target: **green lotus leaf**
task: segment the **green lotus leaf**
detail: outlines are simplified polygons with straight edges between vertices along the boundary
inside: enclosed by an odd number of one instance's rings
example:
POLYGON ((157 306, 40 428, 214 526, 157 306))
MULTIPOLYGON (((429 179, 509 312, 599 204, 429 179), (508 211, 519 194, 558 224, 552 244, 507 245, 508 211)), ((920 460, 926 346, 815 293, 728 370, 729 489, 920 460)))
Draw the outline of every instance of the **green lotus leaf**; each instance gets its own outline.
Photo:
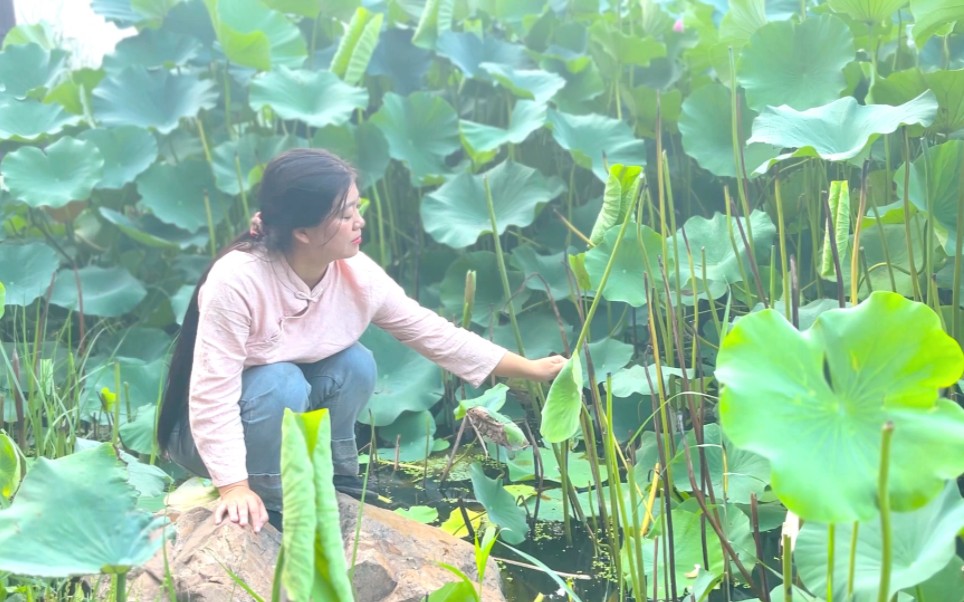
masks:
POLYGON ((893 293, 877 291, 856 307, 827 311, 820 315, 811 329, 799 333, 774 310, 753 313, 739 320, 722 342, 715 375, 721 384, 720 418, 725 434, 738 446, 766 457, 772 464, 771 486, 785 506, 806 520, 840 523, 869 519, 877 514, 877 486, 883 424, 894 423, 888 490, 895 510, 905 511, 921 507, 938 494, 945 480, 964 472, 964 409, 938 397, 938 390, 956 383, 964 368, 964 358, 959 345, 943 331, 939 317, 928 307, 893 293))
MULTIPOLYGON (((732 124, 731 92, 720 83, 711 83, 695 90, 683 103, 678 125, 684 150, 705 169, 718 176, 737 177, 737 161, 734 151, 732 124)), ((747 172, 751 172, 762 163, 778 154, 779 149, 767 144, 757 143, 746 145, 752 124, 756 114, 747 107, 742 96, 740 109, 742 129, 739 136, 739 144, 743 145, 744 162, 747 172)))
POLYGON ((22 140, 31 141, 45 135, 54 135, 62 131, 65 127, 74 125, 80 122, 80 116, 67 113, 60 105, 52 104, 46 104, 29 99, 20 100, 0 93, 0 140, 22 140))
POLYGON ((127 27, 141 24, 147 21, 158 23, 163 20, 173 6, 182 0, 92 0, 91 5, 94 12, 123 27, 127 27))
MULTIPOLYGON (((156 405, 160 396, 166 362, 166 357, 147 361, 142 359, 126 357, 109 357, 100 356, 91 358, 88 363, 79 410, 84 419, 103 425, 111 424, 110 411, 105 410, 101 397, 102 390, 106 388, 117 396, 117 403, 120 403, 119 414, 122 423, 127 423, 146 409, 156 405), (118 393, 115 378, 115 363, 120 375, 121 391, 118 393), (133 416, 128 414, 128 408, 132 409, 133 416)), ((150 433, 153 434, 153 422, 150 433)))
POLYGON ((432 64, 433 54, 426 50, 415 46, 411 43, 412 29, 388 28, 382 32, 368 67, 367 74, 374 76, 387 76, 392 88, 398 94, 412 94, 424 88, 423 79, 432 64))
POLYGON ((298 27, 279 12, 268 8, 258 0, 205 0, 217 38, 226 57, 233 63, 263 71, 267 71, 280 66, 295 68, 300 67, 307 55, 307 45, 298 27))
MULTIPOLYGON (((672 542, 664 545, 672 545, 674 562, 671 566, 662 552, 654 555, 655 547, 651 538, 644 539, 642 543, 642 562, 648 584, 657 584, 654 588, 658 599, 670 599, 670 593, 667 580, 660 577, 670 570, 674 571, 677 588, 694 581, 689 575, 696 565, 715 575, 723 574, 725 564, 722 546, 714 545, 704 545, 705 523, 695 502, 678 506, 672 510, 672 542), (703 566, 707 559, 710 566, 703 566)), ((730 544, 746 567, 752 567, 755 551, 749 518, 734 505, 728 505, 717 511, 730 544)))
MULTIPOLYGON (((731 503, 750 504, 752 494, 759 499, 767 488, 770 474, 770 465, 766 459, 752 452, 735 447, 723 437, 719 426, 715 424, 706 424, 703 429, 703 456, 706 460, 708 476, 716 499, 731 503)), ((677 454, 672 463, 675 485, 678 490, 690 492, 694 489, 688 478, 688 466, 683 444, 677 444, 677 454)), ((689 449, 690 459, 698 485, 701 482, 701 460, 700 451, 694 431, 689 430, 684 438, 689 449)))
POLYGON ((458 139, 458 118, 453 108, 442 98, 423 92, 417 92, 406 98, 393 93, 386 94, 381 107, 371 118, 371 122, 380 128, 387 140, 391 157, 408 165, 413 185, 418 186, 435 181, 449 172, 444 159, 460 147, 458 139))
POLYGON ((105 70, 112 72, 120 71, 127 67, 142 66, 149 69, 178 67, 183 66, 198 58, 203 51, 200 41, 193 37, 165 30, 143 29, 135 36, 123 39, 117 45, 113 53, 105 56, 103 65, 105 70))
POLYGON ((207 243, 206 232, 204 235, 192 234, 186 231, 161 221, 148 214, 132 219, 125 215, 105 207, 98 207, 97 210, 104 219, 115 226, 133 240, 148 247, 166 249, 182 249, 192 246, 202 246, 207 243))
MULTIPOLYGON (((541 63, 542 68, 558 73, 567 81, 565 87, 554 95, 553 102, 558 110, 571 114, 587 114, 598 110, 598 100, 606 91, 607 84, 595 63, 591 63, 585 68, 577 72, 571 72, 560 63, 550 62, 550 59, 544 59, 541 63)), ((680 90, 671 90, 663 97, 666 104, 663 109, 668 111, 663 114, 665 124, 676 120, 671 118, 672 110, 672 99, 680 97, 680 90)), ((632 99, 626 98, 627 104, 632 106, 631 110, 635 116, 641 113, 640 108, 632 99)), ((651 107, 655 112, 655 104, 651 107)))
POLYGON ((929 129, 934 132, 950 135, 964 127, 964 70, 941 70, 924 73, 916 68, 893 72, 885 78, 878 79, 871 88, 871 96, 876 103, 896 105, 909 101, 929 89, 934 93, 938 103, 937 115, 929 129))
POLYGON ((811 17, 800 23, 785 21, 767 23, 756 31, 743 51, 737 70, 737 80, 746 91, 748 106, 759 112, 766 107, 785 105, 800 110, 822 105, 839 98, 846 85, 843 68, 855 58, 854 40, 849 28, 842 20, 832 15, 821 15, 811 17))
POLYGON ((500 64, 510 68, 523 68, 529 65, 525 47, 507 42, 494 36, 488 35, 482 38, 474 33, 447 31, 440 34, 436 43, 436 52, 449 60, 463 72, 467 77, 487 79, 487 73, 479 66, 483 63, 500 64))
POLYGON ((948 564, 926 581, 904 592, 914 594, 916 600, 940 600, 950 592, 956 592, 957 598, 950 598, 955 602, 961 602, 964 598, 964 587, 962 587, 962 574, 964 574, 964 560, 959 556, 954 556, 948 564))
MULTIPOLYGON (((320 0, 263 0, 265 5, 280 12, 288 14, 296 14, 301 16, 313 18, 317 17, 322 10, 327 8, 326 13, 330 14, 331 7, 325 6, 334 3, 320 0)), ((345 4, 344 0, 342 0, 341 4, 345 4)))
POLYGON ((643 166, 646 162, 645 142, 635 138, 632 129, 623 121, 597 114, 583 115, 572 115, 556 111, 550 111, 549 120, 554 138, 559 145, 570 151, 576 163, 591 170, 604 183, 608 176, 607 165, 618 164, 643 166))
POLYGON ((512 161, 505 161, 484 174, 476 175, 462 173, 425 197, 420 205, 420 213, 424 229, 437 241, 457 249, 466 247, 475 243, 481 235, 492 232, 492 222, 488 211, 485 183, 487 179, 492 200, 498 235, 503 234, 509 226, 526 227, 534 221, 538 208, 563 192, 563 184, 557 179, 547 179, 536 170, 512 161))
POLYGON ((445 448, 447 442, 434 440, 436 425, 435 420, 431 412, 424 410, 416 412, 406 411, 401 413, 392 423, 377 430, 378 437, 389 446, 378 448, 379 455, 385 458, 397 458, 403 462, 419 462, 424 460, 432 453, 445 448))
POLYGON ((67 57, 66 51, 57 49, 49 51, 35 44, 8 46, 0 54, 0 85, 5 93, 22 99, 32 90, 39 88, 48 89, 59 77, 64 70, 67 57))
MULTIPOLYGON (((748 238, 752 235, 753 252, 757 255, 767 255, 776 238, 777 231, 768 214, 761 210, 754 210, 749 219, 743 218, 730 218, 717 212, 710 220, 696 215, 687 220, 676 237, 676 256, 680 258, 678 269, 680 281, 678 288, 692 303, 694 287, 700 299, 707 299, 707 290, 714 299, 721 297, 731 285, 742 282, 751 275, 750 258, 736 223, 738 219, 748 238), (693 265, 691 272, 689 259, 684 259, 687 255, 687 242, 693 265)), ((675 280, 675 273, 670 272, 671 279, 675 280)), ((668 244, 674 244, 671 237, 668 244)))
MULTIPOLYGON (((637 308, 646 305, 646 286, 644 275, 649 278, 650 283, 663 282, 658 258, 663 255, 663 240, 657 233, 647 226, 631 226, 626 229, 625 236, 621 243, 606 285, 601 293, 608 301, 623 301, 637 308)), ((619 234, 620 226, 615 226, 608 231, 600 244, 585 253, 585 265, 593 288, 598 288, 619 234)), ((663 258, 668 273, 673 273, 669 260, 663 258)))
MULTIPOLYGON (((471 318, 472 322, 487 328, 498 322, 498 317, 507 307, 506 301, 495 253, 490 251, 478 251, 466 253, 448 265, 439 288, 440 301, 448 316, 462 316, 463 309, 466 272, 473 269, 476 273, 476 293, 471 318)), ((512 304, 517 313, 521 312, 525 302, 529 297, 528 291, 522 286, 523 274, 514 270, 508 270, 509 287, 513 293, 512 304)))
MULTIPOLYGON (((949 482, 940 494, 925 506, 911 512, 895 512, 891 514, 892 560, 889 587, 889 594, 921 584, 946 566, 955 556, 955 534, 964 528, 964 502, 954 482, 949 482)), ((852 591, 848 587, 854 526, 850 523, 836 525, 834 536, 833 586, 835 599, 851 599, 855 602, 870 602, 878 599, 883 550, 880 520, 873 519, 857 524, 852 591)), ((794 558, 803 582, 810 591, 827 592, 828 555, 829 548, 828 525, 807 521, 801 530, 794 551, 794 558)), ((945 591, 940 599, 950 600, 960 595, 961 589, 945 591)))
POLYGON ((44 294, 51 283, 54 275, 59 266, 60 260, 56 251, 45 243, 39 242, 27 242, 23 244, 14 244, 8 239, 0 248, 0 281, 5 286, 6 305, 26 306, 44 294))
POLYGON ((58 44, 54 39, 55 35, 49 23, 41 21, 33 24, 22 23, 14 26, 6 33, 2 42, 2 47, 5 48, 9 46, 35 44, 48 51, 56 48, 58 44))
MULTIPOLYGON (((954 254, 956 245, 958 212, 961 211, 961 192, 964 187, 964 176, 961 172, 961 167, 964 160, 964 140, 950 140, 941 144, 927 148, 912 164, 909 172, 910 176, 906 186, 910 202, 928 217, 936 221, 948 231, 949 235, 944 248, 950 255, 954 254)), ((894 172, 894 180, 898 198, 904 198, 906 165, 903 165, 894 172)))
POLYGON ((378 377, 373 395, 359 417, 360 422, 380 427, 386 426, 394 422, 403 411, 420 412, 430 409, 440 398, 442 393, 442 381, 440 368, 411 349, 403 345, 381 329, 371 327, 362 335, 361 342, 372 351, 378 366, 378 377))
POLYGON ((637 166, 626 166, 617 164, 611 166, 603 195, 603 205, 594 223, 589 237, 591 244, 598 245, 603 239, 605 233, 611 228, 622 223, 626 218, 636 199, 642 179, 642 168, 637 166))
POLYGON ((898 10, 907 4, 909 0, 829 0, 828 5, 834 12, 846 14, 854 20, 866 22, 872 24, 876 24, 887 19, 898 10))
POLYGON ((728 10, 720 22, 719 31, 719 41, 736 49, 744 47, 756 31, 768 22, 764 0, 734 0, 729 3, 728 10))
POLYGON ((74 272, 70 270, 61 270, 55 280, 51 297, 51 304, 75 311, 80 311, 81 300, 83 314, 101 317, 118 317, 131 311, 143 300, 147 293, 143 285, 126 270, 120 267, 103 268, 95 266, 87 266, 74 272))
POLYGON ((592 40, 609 58, 621 65, 627 65, 648 66, 653 59, 667 56, 667 49, 665 44, 650 36, 630 35, 622 31, 615 23, 605 21, 600 19, 595 21, 589 29, 592 40))
POLYGON ((352 587, 343 551, 337 495, 333 483, 330 419, 327 409, 297 414, 286 409, 282 422, 281 467, 284 512, 282 545, 284 561, 279 575, 285 589, 294 600, 353 600, 352 587))
POLYGON ((261 170, 277 153, 306 144, 296 136, 260 135, 254 132, 247 132, 238 138, 226 141, 212 149, 212 169, 218 189, 229 195, 239 195, 242 191, 249 192, 260 179, 261 170))
POLYGON ((162 329, 153 327, 136 326, 129 328, 121 329, 117 332, 105 332, 97 339, 95 347, 97 354, 113 357, 123 357, 143 360, 147 362, 166 358, 171 350, 173 337, 162 329))
POLYGON ((135 418, 119 426, 119 435, 124 447, 140 454, 149 455, 157 451, 155 447, 156 442, 155 435, 156 406, 150 405, 138 408, 135 418))
POLYGON ((312 140, 312 145, 330 150, 353 165, 358 172, 359 187, 362 191, 382 179, 390 162, 388 142, 378 127, 367 121, 357 125, 348 123, 341 126, 331 126, 317 130, 312 140))
POLYGON ((127 125, 155 129, 164 135, 177 128, 180 118, 195 118, 202 109, 210 109, 215 106, 217 97, 214 83, 210 80, 201 80, 196 76, 188 73, 176 74, 164 70, 148 71, 145 67, 133 66, 108 75, 93 91, 93 109, 95 118, 103 125, 127 125))
MULTIPOLYGON (((612 378, 612 393, 614 397, 624 398, 640 394, 647 396, 659 395, 658 374, 662 375, 664 389, 669 387, 671 377, 682 378, 684 371, 679 368, 661 365, 658 373, 655 364, 647 366, 635 365, 614 372, 612 378)), ((692 379, 696 377, 696 370, 686 369, 687 378, 692 379)))
POLYGON ((49 90, 43 98, 43 103, 58 105, 69 113, 80 116, 84 115, 90 105, 92 98, 91 92, 101 81, 106 74, 102 69, 81 68, 70 72, 69 77, 49 90))
POLYGON ((217 225, 225 217, 227 210, 226 201, 219 195, 215 193, 214 179, 207 164, 198 160, 189 160, 173 165, 156 163, 136 179, 137 191, 141 196, 139 206, 149 211, 160 220, 191 232, 195 232, 208 225, 208 214, 205 204, 206 197, 210 206, 212 225, 217 225))
POLYGON ((777 162, 791 157, 804 156, 817 156, 830 161, 839 161, 857 157, 878 135, 893 133, 900 125, 918 124, 927 126, 934 120, 938 107, 934 94, 929 90, 914 99, 899 106, 881 105, 859 105, 853 97, 846 97, 822 106, 802 111, 798 111, 789 107, 767 107, 753 122, 753 134, 747 143, 764 143, 779 147, 797 148, 797 152, 780 155, 759 167, 756 172, 761 173, 777 162))
POLYGON ((481 465, 474 462, 471 467, 471 479, 476 499, 482 504, 487 513, 488 520, 500 527, 499 536, 506 542, 512 544, 520 544, 525 540, 528 529, 525 510, 516 505, 515 498, 503 488, 501 479, 491 479, 486 476, 481 465))
POLYGON ((491 154, 505 144, 519 144, 526 140, 530 134, 543 126, 546 120, 546 106, 530 100, 519 100, 514 106, 509 121, 508 127, 504 129, 499 127, 465 120, 460 121, 460 132, 466 147, 474 156, 489 153, 491 154))
POLYGON ((568 298, 570 294, 570 286, 568 274, 566 256, 564 252, 548 255, 539 255, 531 245, 524 245, 515 248, 509 258, 511 264, 527 276, 525 286, 531 290, 548 294, 551 298, 556 300, 568 298))
POLYGON ((286 119, 296 119, 314 127, 342 124, 349 120, 354 111, 364 109, 368 102, 368 90, 347 85, 334 74, 328 71, 296 70, 281 66, 274 70, 256 75, 250 84, 249 106, 257 112, 268 105, 280 116, 286 119))
POLYGON ((428 0, 425 4, 412 37, 412 43, 416 46, 430 50, 434 49, 435 42, 440 32, 451 30, 454 3, 448 0, 428 0))
POLYGON ((675 88, 667 91, 657 90, 648 86, 635 86, 625 97, 632 114, 637 120, 636 131, 637 135, 652 138, 656 138, 657 122, 657 116, 661 119, 661 127, 671 124, 678 123, 681 113, 683 100, 681 91, 675 88), (659 99, 659 114, 657 115, 657 95, 659 99))
POLYGON ((551 99, 561 89, 565 86, 566 80, 554 73, 538 69, 516 69, 504 64, 483 62, 478 66, 496 81, 517 96, 533 100, 538 104, 544 104, 551 99))
POLYGON ((362 7, 358 7, 349 24, 345 34, 342 38, 331 61, 330 70, 348 84, 357 85, 362 81, 378 41, 384 17, 384 13, 373 13, 362 7))
MULTIPOLYGON (((437 521, 439 517, 438 511, 435 507, 420 505, 416 505, 408 508, 398 508, 392 511, 410 520, 424 524, 431 524, 437 521)), ((465 584, 463 582, 452 583, 446 585, 454 585, 465 584)), ((468 591, 474 593, 474 589, 470 588, 468 591)), ((466 599, 461 597, 456 600, 466 599)))
POLYGON ((580 426, 580 416, 583 409, 582 391, 583 385, 582 367, 579 353, 574 353, 565 364, 557 376, 553 381, 542 410, 542 419, 540 429, 541 435, 549 443, 560 443, 566 441, 578 433, 580 426))
MULTIPOLYGON (((588 344, 589 354, 592 360, 596 384, 605 383, 608 373, 616 373, 629 363, 634 353, 633 346, 618 340, 609 338, 605 338, 588 344)), ((588 367, 584 365, 582 382, 587 383, 593 382, 589 379, 588 367)))
POLYGON ((910 11, 914 18, 914 24, 912 32, 916 43, 919 47, 940 28, 951 22, 964 20, 964 1, 960 0, 910 0, 910 11))
POLYGON ((80 140, 92 142, 96 146, 104 160, 103 173, 96 187, 100 189, 119 189, 132 182, 154 162, 158 155, 157 141, 147 130, 133 126, 121 126, 113 128, 97 128, 83 131, 78 136, 80 140))
MULTIPOLYGON (((567 477, 572 486, 580 489, 595 485, 593 470, 597 469, 603 482, 607 481, 608 473, 605 465, 594 466, 592 461, 588 458, 586 453, 569 452, 567 460, 567 477)), ((505 462, 509 469, 510 480, 514 482, 536 479, 533 448, 529 447, 523 450, 509 451, 506 455, 505 462)), ((542 477, 550 481, 562 483, 561 471, 557 459, 553 451, 544 447, 540 447, 539 451, 542 470, 542 477)))
POLYGON ((469 399, 460 400, 458 405, 454 411, 454 419, 459 420, 464 418, 468 409, 475 407, 484 407, 496 412, 502 408, 506 401, 506 395, 509 390, 508 386, 503 383, 499 383, 494 386, 486 390, 479 396, 469 399))
POLYGON ((95 143, 64 137, 42 150, 36 147, 23 146, 5 156, 0 166, 4 174, 5 183, 14 198, 20 199, 32 207, 62 207, 73 201, 84 201, 88 199, 94 187, 100 179, 105 161, 95 143))
MULTIPOLYGON (((575 340, 572 335, 572 327, 567 324, 559 325, 550 313, 538 312, 525 312, 517 317, 517 321, 524 345, 526 357, 546 357, 553 353, 562 353, 565 349, 562 336, 564 334, 567 342, 571 345, 575 340)), ((498 344, 506 348, 518 351, 512 323, 495 326, 492 330, 491 339, 498 344)))
POLYGON ((161 537, 151 537, 155 530, 168 522, 166 518, 155 518, 149 513, 136 510, 136 491, 127 483, 127 472, 108 442, 94 448, 54 460, 38 458, 25 478, 12 505, 0 513, 0 570, 25 575, 56 578, 99 573, 123 573, 149 560, 165 540, 161 537))
POLYGON ((0 432, 0 499, 4 502, 9 501, 19 487, 22 476, 22 468, 20 458, 21 453, 15 443, 7 434, 0 432))

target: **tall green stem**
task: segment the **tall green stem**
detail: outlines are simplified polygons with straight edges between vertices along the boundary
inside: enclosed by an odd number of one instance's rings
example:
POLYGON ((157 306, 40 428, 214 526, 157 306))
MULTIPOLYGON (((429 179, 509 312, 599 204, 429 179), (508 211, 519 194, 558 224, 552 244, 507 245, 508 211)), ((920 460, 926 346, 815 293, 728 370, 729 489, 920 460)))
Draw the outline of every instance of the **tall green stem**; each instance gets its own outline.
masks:
POLYGON ((890 579, 892 564, 892 539, 890 509, 888 487, 890 449, 894 428, 893 423, 889 421, 882 427, 882 442, 878 486, 878 501, 880 509, 882 560, 878 598, 878 602, 887 602, 889 598, 890 579))

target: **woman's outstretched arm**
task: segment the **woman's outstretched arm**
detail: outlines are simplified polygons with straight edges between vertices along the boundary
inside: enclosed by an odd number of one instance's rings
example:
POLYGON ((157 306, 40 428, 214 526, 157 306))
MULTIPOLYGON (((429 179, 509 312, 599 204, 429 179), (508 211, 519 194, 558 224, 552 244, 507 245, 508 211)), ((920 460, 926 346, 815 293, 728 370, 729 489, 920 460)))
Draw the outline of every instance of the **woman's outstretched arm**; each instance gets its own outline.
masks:
POLYGON ((552 356, 536 359, 528 359, 510 351, 503 356, 492 372, 494 376, 510 378, 520 378, 538 381, 548 381, 553 379, 560 371, 567 360, 561 356, 552 356))

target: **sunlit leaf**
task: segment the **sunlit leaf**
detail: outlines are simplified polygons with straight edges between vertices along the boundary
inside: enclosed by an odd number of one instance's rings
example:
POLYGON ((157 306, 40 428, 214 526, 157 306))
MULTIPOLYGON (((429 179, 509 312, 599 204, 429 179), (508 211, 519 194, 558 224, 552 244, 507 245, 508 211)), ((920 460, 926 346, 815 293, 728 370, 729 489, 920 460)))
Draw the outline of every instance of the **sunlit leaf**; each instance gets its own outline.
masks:
POLYGON ((540 431, 544 439, 551 443, 560 443, 571 438, 580 430, 580 416, 583 409, 582 393, 583 383, 582 368, 579 354, 573 354, 553 381, 542 411, 542 419, 540 431))
POLYGON ((22 476, 22 468, 20 458, 20 451, 14 441, 5 433, 0 430, 0 498, 4 501, 9 501, 19 487, 22 476))
POLYGON ((955 21, 964 20, 964 0, 910 0, 910 11, 914 18, 914 23, 912 33, 919 47, 926 39, 942 26, 955 21))
POLYGON ((399 515, 414 521, 425 524, 430 524, 438 520, 439 516, 438 510, 434 507, 421 505, 416 505, 405 509, 399 508, 393 511, 399 515))
POLYGON ((350 85, 356 85, 361 82, 378 41, 384 15, 383 13, 373 13, 360 6, 353 16, 344 35, 341 40, 330 64, 330 71, 341 78, 350 85))
POLYGON ((334 74, 328 71, 295 70, 281 66, 274 70, 257 75, 251 82, 249 104, 256 111, 268 105, 283 118, 300 120, 313 127, 344 124, 356 109, 364 109, 368 102, 368 90, 347 85, 334 74))
POLYGON ((234 63, 264 71, 280 66, 295 68, 301 66, 307 55, 307 46, 299 29, 282 14, 270 9, 258 0, 205 0, 220 45, 227 58, 234 63))
POLYGON ((895 12, 907 4, 909 0, 829 0, 828 5, 833 11, 845 14, 856 20, 874 24, 878 23, 888 18, 895 12))
POLYGON ((622 223, 628 214, 629 209, 638 193, 640 184, 642 180, 642 168, 638 166, 626 166, 618 164, 611 165, 603 196, 603 205, 593 226, 590 236, 590 241, 594 246, 602 242, 605 233, 612 227, 622 223))
POLYGON ((939 493, 945 480, 964 472, 964 411, 955 403, 937 398, 939 389, 956 383, 964 369, 961 347, 943 331, 939 318, 930 308, 893 293, 875 292, 857 307, 823 312, 810 330, 800 333, 773 309, 751 314, 740 319, 722 342, 715 375, 721 384, 720 419, 726 435, 737 445, 766 457, 772 464, 771 487, 788 508, 806 520, 840 523, 872 518, 877 512, 876 494, 884 423, 894 424, 890 468, 889 489, 894 509, 904 511, 920 508, 939 493))

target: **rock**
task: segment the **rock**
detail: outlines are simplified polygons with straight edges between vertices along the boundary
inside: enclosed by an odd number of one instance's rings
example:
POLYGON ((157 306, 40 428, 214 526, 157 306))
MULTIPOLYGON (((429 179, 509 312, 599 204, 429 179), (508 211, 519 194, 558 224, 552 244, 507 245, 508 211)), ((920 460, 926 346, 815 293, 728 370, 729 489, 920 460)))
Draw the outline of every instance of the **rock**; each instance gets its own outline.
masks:
MULTIPOLYGON (((250 601, 254 599, 229 575, 228 570, 264 599, 270 600, 277 556, 282 535, 268 524, 257 534, 229 523, 215 525, 211 517, 213 504, 184 511, 172 525, 176 535, 153 559, 130 574, 128 596, 132 600, 166 599, 164 549, 178 600, 197 602, 250 601)), ((362 509, 362 523, 354 568, 355 602, 417 602, 446 583, 459 580, 455 575, 437 564, 442 561, 457 567, 474 581, 476 577, 474 547, 434 527, 421 524, 384 509, 366 505, 362 509)), ((344 549, 349 566, 352 558, 356 525, 360 504, 352 498, 338 493, 344 549)), ((487 565, 482 597, 485 602, 505 602, 499 584, 499 569, 491 559, 487 565)))

